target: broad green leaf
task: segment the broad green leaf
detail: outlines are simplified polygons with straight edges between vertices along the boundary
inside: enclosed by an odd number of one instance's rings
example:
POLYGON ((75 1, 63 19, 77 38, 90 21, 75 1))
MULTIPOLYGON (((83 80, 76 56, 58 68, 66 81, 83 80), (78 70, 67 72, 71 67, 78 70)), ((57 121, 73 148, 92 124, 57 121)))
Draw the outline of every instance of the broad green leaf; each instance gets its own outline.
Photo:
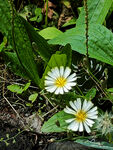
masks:
POLYGON ((91 88, 87 93, 85 96, 85 97, 87 100, 91 100, 95 97, 96 93, 96 89, 95 88, 91 88))
POLYGON ((113 88, 110 88, 106 90, 109 92, 113 92, 113 88))
POLYGON ((34 48, 35 52, 39 54, 42 58, 44 61, 48 62, 52 54, 52 51, 49 45, 44 38, 37 33, 34 29, 25 19, 21 18, 22 22, 25 27, 30 40, 33 45, 32 45, 34 48))
POLYGON ((29 102, 30 100, 33 104, 34 102, 37 98, 38 97, 38 93, 33 93, 35 94, 31 94, 29 97, 29 102))
POLYGON ((44 81, 45 77, 49 71, 53 68, 57 66, 57 67, 64 66, 65 67, 67 62, 67 58, 66 54, 53 54, 50 59, 44 73, 42 79, 41 80, 40 87, 43 88, 44 88, 44 81))
POLYGON ((48 133, 53 132, 60 132, 67 131, 67 126, 69 125, 64 121, 73 117, 71 116, 73 115, 70 115, 64 112, 65 111, 61 111, 57 113, 53 116, 46 122, 43 124, 41 131, 44 132, 48 133))
POLYGON ((19 94, 21 94, 29 88, 30 84, 31 83, 28 83, 23 86, 19 86, 21 85, 14 84, 7 86, 8 90, 10 90, 12 92, 19 94))
POLYGON ((43 38, 48 39, 52 39, 56 37, 61 34, 62 34, 62 32, 56 28, 54 27, 48 27, 44 29, 39 32, 39 33, 43 38))
MULTIPOLYGON (((89 23, 96 23, 103 24, 103 23, 108 12, 111 6, 112 2, 112 0, 88 0, 88 15, 89 23)), ((81 11, 80 15, 76 23, 77 27, 78 26, 85 24, 85 15, 84 6, 81 11)))
MULTIPOLYGON (((89 27, 89 56, 92 58, 94 58, 101 61, 111 65, 113 65, 113 36, 112 32, 105 27, 99 24, 91 24, 89 27)), ((49 41, 49 44, 53 44, 66 45, 68 42, 71 46, 72 50, 73 50, 85 55, 86 54, 85 37, 85 31, 84 26, 79 27, 81 28, 74 28, 68 31, 61 35, 56 38, 49 41)))
POLYGON ((106 142, 94 142, 87 140, 83 139, 80 139, 76 140, 76 142, 81 144, 87 146, 99 149, 109 150, 113 150, 113 144, 110 144, 106 142))
POLYGON ((8 90, 10 90, 10 91, 18 94, 22 94, 23 93, 23 89, 22 86, 20 86, 16 84, 12 84, 12 85, 7 86, 8 90))
POLYGON ((36 62, 34 60, 34 55, 32 50, 32 46, 28 35, 27 33, 27 29, 25 28, 24 23, 22 17, 20 17, 16 15, 15 14, 14 23, 14 38, 13 40, 15 44, 14 43, 14 48, 18 57, 19 60, 22 66, 25 70, 31 80, 37 85, 39 85, 40 81, 39 75, 38 74, 36 62))
POLYGON ((67 65, 68 66, 70 67, 71 66, 72 56, 72 50, 70 44, 66 44, 61 50, 61 54, 66 54, 67 58, 68 58, 67 65))
POLYGON ((11 71, 15 72, 13 73, 19 76, 24 78, 29 79, 29 77, 25 70, 22 66, 20 62, 19 61, 18 57, 17 57, 16 53, 10 52, 3 52, 3 55, 2 55, 4 59, 7 64, 7 65, 11 70, 11 71))
POLYGON ((0 0, 0 32, 1 32, 7 36, 8 36, 9 32, 11 32, 11 20, 10 9, 10 5, 8 1, 9 0, 0 0))

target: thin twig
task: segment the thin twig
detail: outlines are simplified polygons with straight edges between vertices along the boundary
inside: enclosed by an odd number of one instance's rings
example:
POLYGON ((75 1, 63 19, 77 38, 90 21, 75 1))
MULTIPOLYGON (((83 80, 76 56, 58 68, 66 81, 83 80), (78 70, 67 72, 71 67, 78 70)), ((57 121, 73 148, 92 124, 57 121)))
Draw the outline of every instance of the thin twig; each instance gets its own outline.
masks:
POLYGON ((41 96, 43 96, 54 108, 54 106, 47 96, 44 94, 40 92, 41 96))
POLYGON ((5 96, 3 94, 3 97, 7 102, 16 114, 18 118, 21 118, 19 114, 18 113, 11 104, 5 96))
POLYGON ((42 116, 42 118, 46 116, 50 113, 54 111, 54 110, 58 108, 58 105, 52 109, 48 112, 42 116))

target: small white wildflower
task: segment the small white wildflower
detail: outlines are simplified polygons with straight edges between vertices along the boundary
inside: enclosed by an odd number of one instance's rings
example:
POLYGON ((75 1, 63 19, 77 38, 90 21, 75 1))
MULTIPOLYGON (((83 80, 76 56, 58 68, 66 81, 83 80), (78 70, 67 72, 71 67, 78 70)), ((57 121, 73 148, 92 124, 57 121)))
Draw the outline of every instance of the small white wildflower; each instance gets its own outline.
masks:
POLYGON ((96 115, 98 114, 97 107, 93 107, 93 103, 90 101, 84 100, 83 105, 81 99, 79 98, 77 98, 77 100, 73 102, 71 101, 69 102, 71 107, 73 108, 69 108, 67 105, 65 109, 64 107, 64 110, 66 113, 74 115, 74 117, 65 121, 68 123, 69 123, 68 129, 73 131, 77 131, 82 132, 84 130, 86 130, 87 133, 90 133, 91 131, 90 127, 92 127, 95 122, 94 123, 94 119, 97 119, 98 116, 96 115))
POLYGON ((99 116, 98 120, 97 118, 97 123, 96 128, 98 131, 102 133, 102 135, 106 135, 110 133, 113 133, 113 128, 112 119, 113 115, 111 113, 105 112, 105 114, 101 114, 101 116, 99 116))
POLYGON ((52 69, 50 69, 52 70, 48 72, 48 76, 45 77, 45 88, 48 92, 52 93, 54 92, 56 94, 64 94, 64 92, 69 92, 67 91, 71 90, 72 87, 76 85, 76 82, 75 82, 77 78, 75 73, 74 73, 70 75, 71 71, 72 70, 68 67, 64 68, 62 65, 60 68, 56 67, 52 69))

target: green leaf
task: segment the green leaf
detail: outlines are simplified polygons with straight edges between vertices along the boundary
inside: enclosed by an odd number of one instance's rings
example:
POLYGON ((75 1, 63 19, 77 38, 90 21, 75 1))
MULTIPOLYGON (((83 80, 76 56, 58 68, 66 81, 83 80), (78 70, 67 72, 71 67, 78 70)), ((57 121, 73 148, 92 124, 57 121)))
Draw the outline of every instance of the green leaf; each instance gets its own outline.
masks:
POLYGON ((7 64, 7 65, 11 70, 11 71, 15 72, 13 73, 19 76, 24 78, 29 79, 29 77, 25 70, 22 66, 20 62, 19 61, 18 57, 17 57, 16 53, 10 52, 3 52, 2 55, 4 59, 7 64))
POLYGON ((29 97, 29 102, 30 100, 33 104, 34 103, 38 96, 38 93, 33 93, 35 94, 31 94, 29 97))
POLYGON ((25 19, 21 18, 22 22, 24 25, 28 34, 29 38, 31 42, 35 47, 34 48, 35 52, 39 54, 42 58, 44 61, 48 62, 52 54, 52 51, 49 45, 44 38, 37 33, 34 29, 25 19))
POLYGON ((56 37, 61 34, 62 34, 62 32, 56 28, 54 27, 48 27, 44 29, 39 32, 39 33, 43 38, 48 39, 52 39, 56 37))
MULTIPOLYGON (((89 23, 96 23, 103 24, 103 23, 108 12, 111 6, 112 2, 112 0, 88 0, 88 17, 89 23)), ((84 6, 81 11, 80 15, 76 23, 77 27, 79 27, 81 25, 85 24, 85 15, 84 6)))
MULTIPOLYGON (((92 58, 94 58, 101 61, 111 65, 113 65, 113 36, 112 32, 105 27, 99 24, 91 24, 89 27, 89 43, 88 41, 89 47, 89 56, 92 58)), ((85 55, 86 54, 85 37, 85 31, 84 26, 81 26, 79 29, 79 27, 75 29, 75 28, 72 29, 59 36, 56 38, 49 41, 49 44, 53 44, 66 45, 68 42, 71 46, 72 50, 73 50, 85 55)))
POLYGON ((70 44, 66 44, 61 50, 61 54, 66 54, 67 58, 68 58, 67 65, 68 66, 70 67, 71 66, 72 56, 72 50, 70 44))
POLYGON ((35 11, 35 16, 31 18, 30 17, 30 21, 37 21, 38 23, 42 21, 43 18, 42 13, 42 9, 40 8, 36 8, 35 11))
POLYGON ((113 144, 110 144, 106 142, 92 142, 88 140, 83 139, 80 139, 76 140, 76 142, 81 144, 87 146, 99 149, 109 150, 113 150, 113 144))
POLYGON ((87 93, 85 96, 85 97, 87 100, 91 100, 95 97, 96 93, 96 88, 91 88, 87 93))
POLYGON ((70 20, 64 24, 63 25, 62 27, 66 27, 71 25, 75 25, 76 23, 76 18, 74 18, 70 20))
POLYGON ((26 91, 30 86, 31 82, 29 82, 24 86, 23 90, 26 91))
POLYGON ((14 84, 7 86, 8 90, 11 90, 9 91, 14 92, 18 94, 21 94, 29 88, 30 84, 30 82, 29 82, 23 86, 19 86, 21 85, 14 84))
POLYGON ((106 90, 109 92, 113 92, 113 88, 110 88, 106 90))
POLYGON ((42 12, 42 9, 40 8, 36 8, 35 10, 35 14, 36 16, 40 16, 42 12))
POLYGON ((0 0, 0 33, 1 31, 4 35, 5 32, 6 37, 9 33, 10 31, 11 33, 11 20, 10 9, 10 5, 8 1, 9 0, 0 0))
POLYGON ((23 88, 20 86, 16 84, 12 84, 12 85, 7 86, 8 90, 11 90, 9 91, 14 92, 18 94, 22 94, 23 92, 23 88))
POLYGON ((40 86, 43 90, 44 86, 44 81, 45 77, 49 71, 53 68, 57 66, 57 67, 64 66, 65 67, 67 62, 67 58, 66 54, 53 54, 50 59, 47 66, 43 75, 40 83, 40 86))
POLYGON ((3 41, 0 45, 0 52, 4 51, 3 50, 3 49, 7 43, 7 38, 5 37, 4 36, 3 41))
POLYGON ((26 106, 31 107, 33 107, 33 104, 31 103, 26 103, 26 106))
POLYGON ((30 21, 36 21, 37 20, 37 16, 30 18, 30 21))
POLYGON ((61 111, 57 113, 53 116, 46 122, 43 124, 41 131, 44 132, 50 133, 51 132, 60 132, 67 131, 67 126, 68 124, 64 121, 73 117, 71 116, 73 115, 70 115, 64 112, 65 111, 61 111))
POLYGON ((39 75, 38 74, 36 62, 34 60, 34 55, 32 50, 32 46, 30 41, 29 36, 27 32, 27 30, 24 25, 24 23, 22 17, 15 15, 14 22, 14 40, 13 38, 15 45, 14 43, 14 48, 17 54, 19 60, 22 66, 25 70, 31 80, 37 85, 39 85, 40 81, 39 75))

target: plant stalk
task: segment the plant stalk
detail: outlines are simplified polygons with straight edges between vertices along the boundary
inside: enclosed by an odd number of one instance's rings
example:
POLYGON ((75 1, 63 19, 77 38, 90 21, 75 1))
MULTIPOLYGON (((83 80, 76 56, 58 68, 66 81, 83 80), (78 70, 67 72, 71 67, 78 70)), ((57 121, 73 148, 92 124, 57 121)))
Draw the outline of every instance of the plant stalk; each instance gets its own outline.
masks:
POLYGON ((86 42, 86 58, 88 62, 89 53, 88 55, 88 36, 89 38, 88 31, 89 24, 88 21, 88 9, 87 0, 84 0, 84 4, 85 16, 85 28, 86 34, 85 32, 86 42))
POLYGON ((45 23, 46 28, 48 24, 48 0, 46 0, 46 10, 45 23))

